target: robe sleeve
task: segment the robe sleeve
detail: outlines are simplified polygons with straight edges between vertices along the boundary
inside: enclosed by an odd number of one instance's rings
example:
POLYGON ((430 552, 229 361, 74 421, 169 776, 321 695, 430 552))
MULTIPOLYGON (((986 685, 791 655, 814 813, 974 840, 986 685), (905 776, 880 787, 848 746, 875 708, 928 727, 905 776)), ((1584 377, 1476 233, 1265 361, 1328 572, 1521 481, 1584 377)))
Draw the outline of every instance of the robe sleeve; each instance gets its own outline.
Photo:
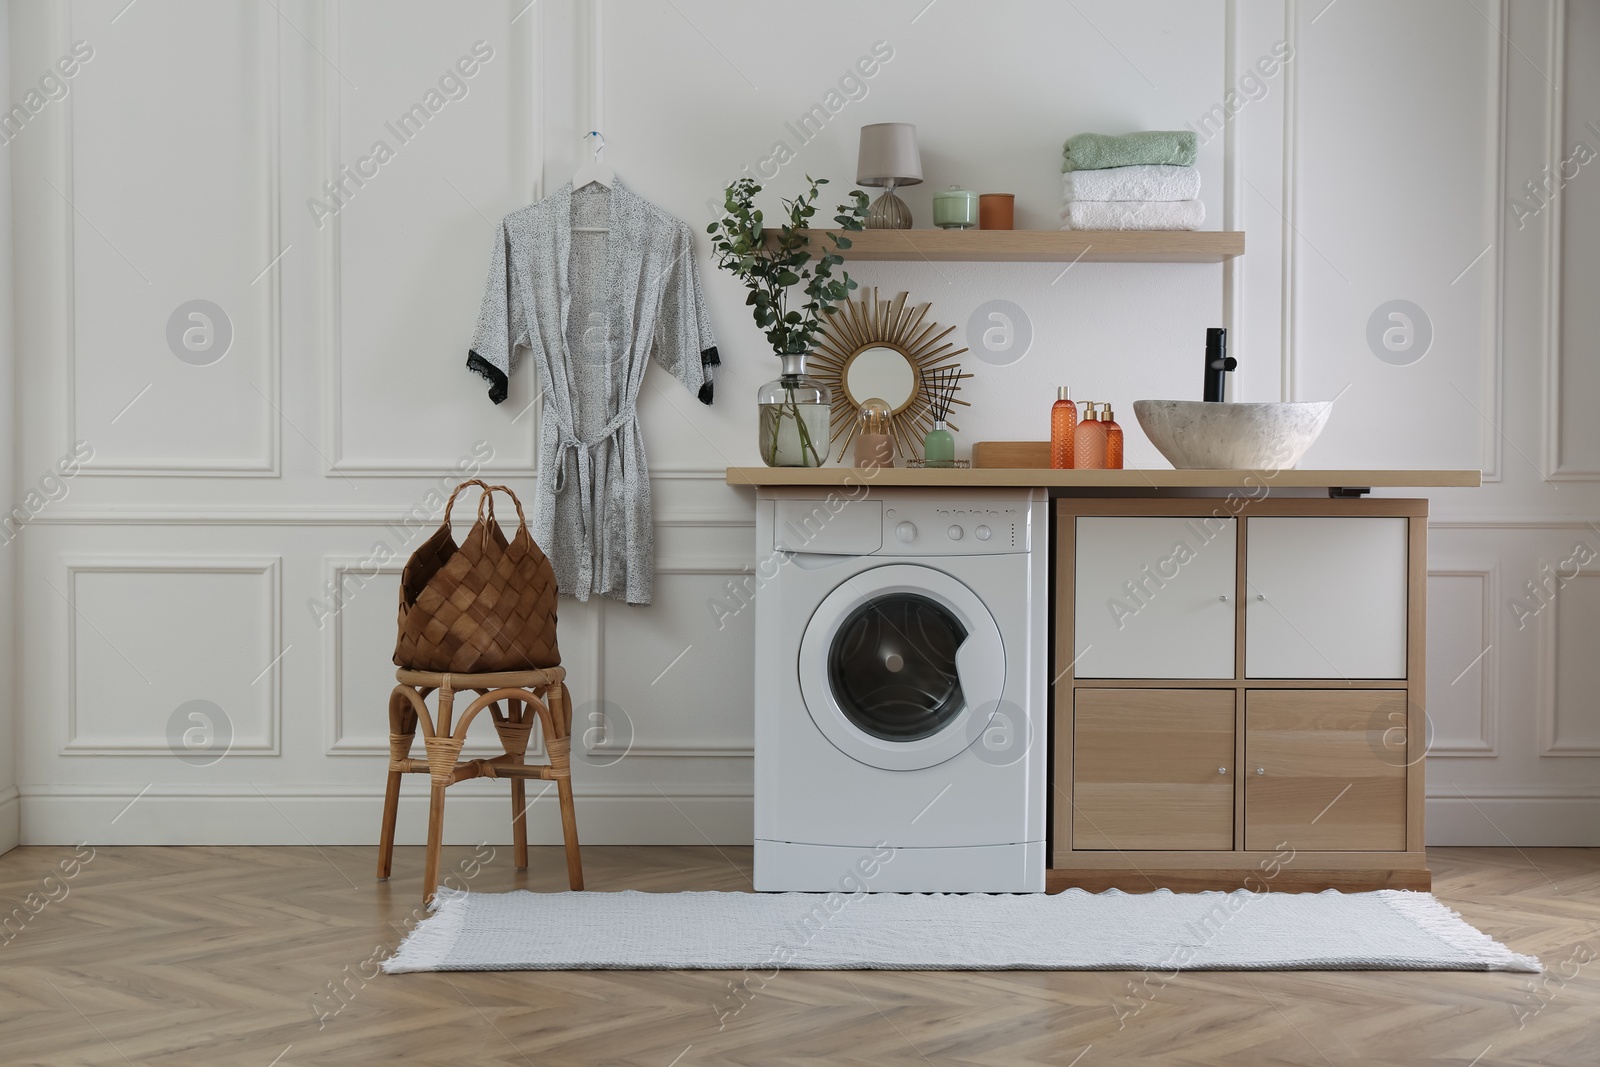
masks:
POLYGON ((511 255, 510 236, 506 223, 502 221, 496 231, 487 282, 466 366, 487 380, 489 398, 496 404, 502 403, 508 396, 508 380, 518 361, 518 347, 529 345, 528 319, 521 286, 514 284, 515 269, 511 255))
POLYGON ((713 402, 713 370, 720 362, 706 307, 698 269, 692 228, 680 222, 673 246, 673 258, 663 280, 658 321, 653 341, 653 355, 656 362, 680 381, 706 405, 713 402))

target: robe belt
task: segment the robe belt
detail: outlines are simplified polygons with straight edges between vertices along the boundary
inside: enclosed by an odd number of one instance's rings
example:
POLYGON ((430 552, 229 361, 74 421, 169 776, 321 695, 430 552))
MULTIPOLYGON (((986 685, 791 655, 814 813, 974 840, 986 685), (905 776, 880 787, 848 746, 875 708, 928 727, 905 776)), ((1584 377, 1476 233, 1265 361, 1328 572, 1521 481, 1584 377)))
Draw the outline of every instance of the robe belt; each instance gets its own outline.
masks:
POLYGON ((637 421, 637 411, 624 411, 610 420, 591 441, 583 441, 577 437, 569 423, 557 417, 558 439, 557 443, 558 453, 553 493, 559 496, 566 483, 565 452, 570 449, 575 453, 578 481, 580 521, 585 542, 589 552, 589 566, 584 568, 586 585, 592 584, 595 545, 594 532, 597 526, 593 493, 592 450, 598 445, 613 438, 624 428, 637 421))

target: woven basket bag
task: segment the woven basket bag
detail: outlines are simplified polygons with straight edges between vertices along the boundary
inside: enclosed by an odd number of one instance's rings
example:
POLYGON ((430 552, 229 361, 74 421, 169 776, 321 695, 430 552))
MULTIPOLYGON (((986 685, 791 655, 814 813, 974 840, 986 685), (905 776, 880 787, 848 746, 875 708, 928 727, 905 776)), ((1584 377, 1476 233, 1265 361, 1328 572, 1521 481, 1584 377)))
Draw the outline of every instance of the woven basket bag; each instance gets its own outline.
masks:
POLYGON ((475 478, 458 485, 449 498, 441 527, 411 555, 403 571, 399 594, 398 637, 393 662, 411 670, 465 673, 519 671, 557 666, 561 662, 557 642, 557 582, 548 559, 530 535, 521 503, 506 485, 490 486, 475 478), (482 489, 476 521, 459 548, 452 537, 450 512, 458 494, 472 484, 482 489), (519 517, 518 529, 509 543, 495 517, 492 494, 498 491, 510 496, 519 517))

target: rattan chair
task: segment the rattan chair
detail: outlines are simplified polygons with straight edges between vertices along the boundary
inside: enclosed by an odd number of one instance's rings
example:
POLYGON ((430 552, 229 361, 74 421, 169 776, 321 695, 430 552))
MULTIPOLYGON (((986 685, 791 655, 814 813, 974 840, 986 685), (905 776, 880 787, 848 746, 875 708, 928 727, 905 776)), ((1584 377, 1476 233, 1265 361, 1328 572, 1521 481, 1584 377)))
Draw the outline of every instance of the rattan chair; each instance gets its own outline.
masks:
POLYGON ((424 876, 424 903, 431 902, 437 885, 447 787, 477 777, 507 778, 511 781, 514 863, 519 872, 528 866, 525 779, 553 780, 558 792, 570 889, 582 890, 583 881, 570 774, 571 705, 561 666, 542 669, 499 673, 455 674, 398 669, 389 707, 391 752, 376 877, 386 879, 390 876, 401 779, 405 773, 425 773, 431 777, 428 838, 424 876), (489 708, 505 754, 486 759, 461 760, 460 755, 470 722, 485 708, 489 708), (536 719, 550 760, 548 765, 528 765, 524 758, 536 719), (454 723, 452 706, 457 692, 473 691, 477 695, 454 723), (410 756, 419 722, 422 728, 426 760, 410 756), (437 691, 437 719, 429 710, 426 697, 437 691))

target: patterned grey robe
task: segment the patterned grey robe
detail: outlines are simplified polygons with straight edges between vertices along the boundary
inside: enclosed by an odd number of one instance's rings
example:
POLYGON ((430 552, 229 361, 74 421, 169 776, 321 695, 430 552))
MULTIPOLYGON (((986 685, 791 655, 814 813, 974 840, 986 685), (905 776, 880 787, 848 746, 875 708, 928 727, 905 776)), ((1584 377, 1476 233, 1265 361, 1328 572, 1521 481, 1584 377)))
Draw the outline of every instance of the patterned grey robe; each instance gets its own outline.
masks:
POLYGON ((501 404, 524 348, 531 351, 544 394, 532 534, 551 559, 561 592, 586 601, 591 592, 636 604, 650 603, 653 578, 653 535, 650 482, 637 411, 638 396, 651 357, 709 405, 712 401, 712 368, 719 363, 698 274, 692 230, 616 182, 610 190, 594 183, 574 192, 570 182, 549 197, 506 216, 496 234, 487 286, 466 366, 489 380, 489 399, 501 404), (606 227, 609 233, 575 232, 573 227, 606 227))

